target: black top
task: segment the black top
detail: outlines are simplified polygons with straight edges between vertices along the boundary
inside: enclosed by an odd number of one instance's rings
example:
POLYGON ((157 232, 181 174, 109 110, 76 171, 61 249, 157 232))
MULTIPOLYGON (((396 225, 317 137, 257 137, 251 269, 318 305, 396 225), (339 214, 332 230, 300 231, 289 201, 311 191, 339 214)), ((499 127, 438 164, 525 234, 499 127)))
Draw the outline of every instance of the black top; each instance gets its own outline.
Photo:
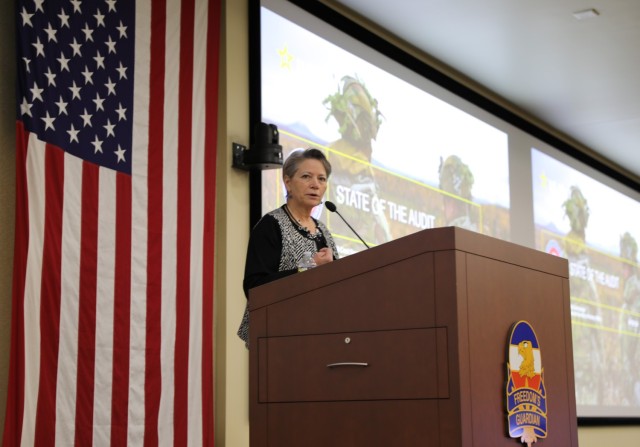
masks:
MULTIPOLYGON (((288 214, 285 205, 262 217, 251 232, 247 252, 243 285, 245 295, 248 299, 250 289, 289 275, 297 273, 297 266, 304 252, 308 251, 314 253, 325 247, 332 248, 334 260, 338 258, 338 252, 330 232, 322 222, 314 219, 317 229, 316 233, 312 234, 305 228, 301 226, 288 214)), ((248 305, 238 335, 246 342, 248 338, 248 305)))

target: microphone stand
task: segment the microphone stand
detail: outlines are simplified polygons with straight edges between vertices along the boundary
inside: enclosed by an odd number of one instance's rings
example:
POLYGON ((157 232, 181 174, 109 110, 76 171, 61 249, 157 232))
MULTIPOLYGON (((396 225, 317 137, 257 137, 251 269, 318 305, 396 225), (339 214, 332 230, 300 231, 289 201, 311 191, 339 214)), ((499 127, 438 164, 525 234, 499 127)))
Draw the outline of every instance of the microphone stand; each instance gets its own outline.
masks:
POLYGON ((364 240, 355 230, 346 220, 340 213, 337 209, 336 205, 332 202, 326 200, 325 205, 329 211, 334 212, 336 213, 351 230, 360 240, 365 246, 368 250, 370 248, 366 242, 364 240))

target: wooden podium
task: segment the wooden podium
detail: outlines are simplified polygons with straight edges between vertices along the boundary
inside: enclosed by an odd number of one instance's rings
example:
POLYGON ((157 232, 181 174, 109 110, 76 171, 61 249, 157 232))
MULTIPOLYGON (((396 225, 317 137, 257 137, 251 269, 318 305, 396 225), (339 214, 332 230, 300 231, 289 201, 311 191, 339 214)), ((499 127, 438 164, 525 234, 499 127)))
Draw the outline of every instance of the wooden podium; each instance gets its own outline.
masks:
POLYGON ((506 408, 507 352, 511 325, 524 319, 532 325, 539 341, 547 396, 548 436, 534 444, 541 447, 578 446, 569 298, 568 265, 565 259, 457 228, 449 227, 422 231, 320 267, 253 289, 250 298, 250 447, 452 446, 519 446, 519 440, 508 437, 506 408))

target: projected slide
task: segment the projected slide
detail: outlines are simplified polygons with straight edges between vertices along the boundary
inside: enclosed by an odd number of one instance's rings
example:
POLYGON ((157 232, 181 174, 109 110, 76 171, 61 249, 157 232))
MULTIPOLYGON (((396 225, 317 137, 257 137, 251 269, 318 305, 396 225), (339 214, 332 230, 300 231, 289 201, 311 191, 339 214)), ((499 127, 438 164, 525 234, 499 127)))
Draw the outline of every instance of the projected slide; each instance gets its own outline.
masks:
MULTIPOLYGON (((307 30, 262 7, 261 55, 262 59, 262 120, 278 125, 285 158, 293 149, 315 147, 324 151, 333 167, 326 198, 335 203, 341 213, 370 245, 376 245, 428 228, 454 225, 507 240, 510 235, 508 149, 508 137, 506 133, 447 103, 307 30)), ((319 208, 316 215, 328 224, 343 256, 362 250, 363 246, 337 216, 319 208)), ((263 171, 263 214, 285 202, 280 171, 263 171)))
POLYGON ((640 238, 640 203, 533 148, 531 153, 536 237, 537 248, 568 259, 570 271, 570 291, 577 404, 579 415, 636 416, 640 415, 640 272, 638 262, 638 242, 640 238))

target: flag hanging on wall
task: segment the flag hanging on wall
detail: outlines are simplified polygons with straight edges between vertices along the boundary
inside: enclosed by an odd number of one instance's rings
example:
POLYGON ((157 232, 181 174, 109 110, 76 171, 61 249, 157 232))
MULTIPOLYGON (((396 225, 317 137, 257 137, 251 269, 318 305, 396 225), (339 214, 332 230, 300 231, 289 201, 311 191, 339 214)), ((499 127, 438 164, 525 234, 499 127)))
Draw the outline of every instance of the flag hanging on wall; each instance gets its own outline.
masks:
POLYGON ((213 269, 220 0, 19 0, 17 7, 17 183, 11 353, 4 446, 213 445, 213 269))

